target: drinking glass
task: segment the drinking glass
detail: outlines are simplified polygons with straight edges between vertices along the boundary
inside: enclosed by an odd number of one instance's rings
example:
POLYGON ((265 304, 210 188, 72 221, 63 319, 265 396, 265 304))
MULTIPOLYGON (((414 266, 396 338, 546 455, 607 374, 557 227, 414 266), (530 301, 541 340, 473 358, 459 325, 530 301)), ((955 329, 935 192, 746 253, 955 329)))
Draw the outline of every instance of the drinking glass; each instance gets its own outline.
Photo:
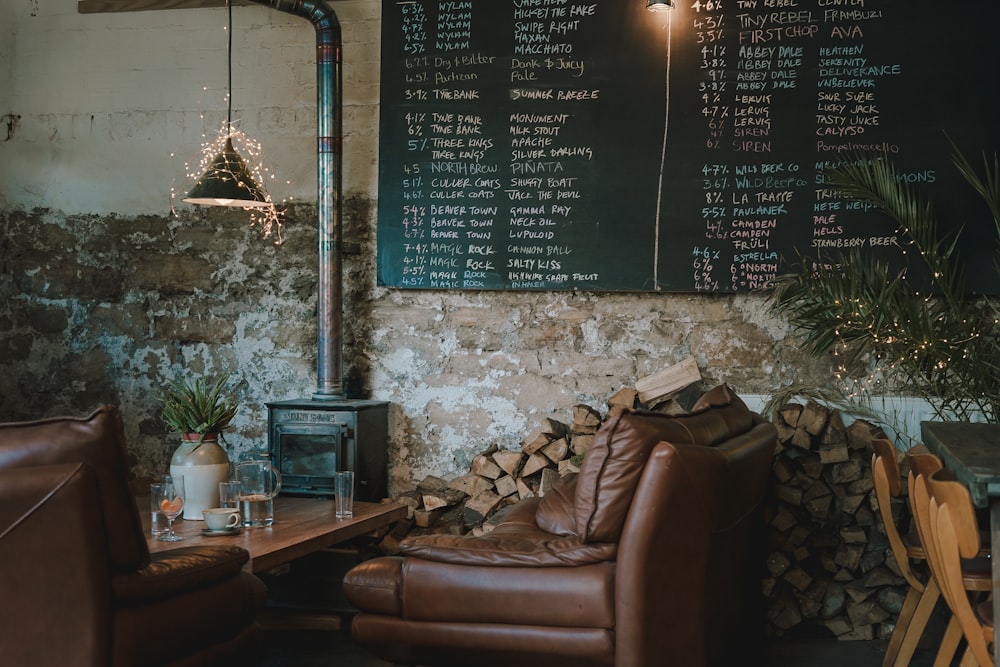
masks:
MULTIPOLYGON (((151 526, 151 533, 154 537, 167 533, 166 520, 159 507, 158 499, 151 497, 150 500, 151 526)), ((163 483, 172 482, 172 477, 168 474, 164 474, 159 478, 159 483, 163 483)))
POLYGON ((238 481, 224 481, 219 483, 220 507, 239 508, 242 494, 242 482, 238 481))
POLYGON ((157 537, 158 540, 167 541, 179 541, 184 539, 173 531, 173 523, 177 516, 182 512, 184 504, 184 480, 182 476, 173 476, 172 481, 151 485, 151 496, 167 520, 167 533, 157 537))

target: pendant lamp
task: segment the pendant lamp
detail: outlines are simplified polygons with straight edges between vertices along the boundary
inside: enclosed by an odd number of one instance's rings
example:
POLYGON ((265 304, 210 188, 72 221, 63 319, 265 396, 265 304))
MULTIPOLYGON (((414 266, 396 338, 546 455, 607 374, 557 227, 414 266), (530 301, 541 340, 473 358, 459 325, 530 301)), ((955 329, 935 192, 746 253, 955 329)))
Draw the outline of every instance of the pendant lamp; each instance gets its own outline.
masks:
POLYGON ((255 180, 245 161, 233 146, 232 137, 234 133, 232 122, 232 7, 231 0, 227 0, 228 20, 228 45, 227 49, 228 61, 228 103, 227 122, 223 130, 225 134, 225 142, 221 151, 213 160, 204 173, 182 201, 193 204, 213 206, 225 206, 245 208, 263 208, 273 206, 263 188, 255 180))
POLYGON ((647 5, 648 11, 663 12, 673 9, 673 0, 648 0, 647 5))

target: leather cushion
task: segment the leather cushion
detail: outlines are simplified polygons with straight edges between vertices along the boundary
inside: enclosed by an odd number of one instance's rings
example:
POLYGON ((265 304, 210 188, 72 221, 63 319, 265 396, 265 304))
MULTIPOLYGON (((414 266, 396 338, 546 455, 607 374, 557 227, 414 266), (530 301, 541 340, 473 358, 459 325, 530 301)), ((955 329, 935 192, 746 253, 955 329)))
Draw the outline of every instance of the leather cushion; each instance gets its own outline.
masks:
POLYGON ((467 566, 458 567, 452 564, 413 558, 381 557, 352 568, 344 577, 343 591, 349 602, 364 611, 399 616, 411 621, 460 621, 464 623, 490 623, 574 627, 613 627, 615 563, 607 562, 567 568, 467 566))
POLYGON ((597 434, 581 465, 575 499, 575 525, 577 533, 587 542, 617 542, 637 484, 650 452, 660 442, 713 446, 750 429, 755 424, 754 416, 743 402, 724 385, 710 390, 696 403, 695 411, 686 415, 668 415, 614 407, 597 434))
POLYGON ((151 563, 146 567, 134 573, 118 575, 112 579, 115 597, 118 602, 132 604, 139 600, 179 594, 189 590, 199 589, 207 585, 239 574, 243 565, 249 561, 249 554, 244 548, 232 545, 209 546, 204 545, 183 547, 153 554, 151 563))
POLYGON ((137 507, 128 483, 127 454, 121 414, 112 406, 103 406, 87 417, 58 417, 26 422, 0 423, 0 469, 37 465, 83 462, 94 472, 106 525, 107 548, 115 571, 133 570, 149 563, 149 554, 137 507))
POLYGON ((547 532, 561 536, 577 535, 574 510, 575 504, 576 485, 578 473, 571 473, 561 478, 542 498, 536 512, 535 519, 538 527, 547 532))
POLYGON ((501 524, 491 532, 480 536, 440 534, 408 537, 400 543, 400 553, 407 556, 454 564, 505 567, 527 566, 548 567, 591 564, 615 559, 618 545, 610 543, 586 543, 578 536, 559 537, 538 528, 530 528, 520 525, 501 524))

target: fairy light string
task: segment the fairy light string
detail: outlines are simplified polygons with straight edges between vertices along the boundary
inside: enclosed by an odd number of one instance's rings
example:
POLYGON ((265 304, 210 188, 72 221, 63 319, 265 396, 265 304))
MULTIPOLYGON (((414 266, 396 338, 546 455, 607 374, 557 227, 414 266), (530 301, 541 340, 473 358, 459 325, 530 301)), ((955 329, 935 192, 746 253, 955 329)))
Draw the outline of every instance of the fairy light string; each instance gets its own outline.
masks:
MULTIPOLYGON (((276 206, 265 183, 275 180, 276 176, 264 163, 262 145, 242 131, 233 120, 233 108, 232 93, 233 85, 232 38, 233 10, 231 0, 226 0, 228 23, 226 27, 227 39, 227 115, 214 139, 202 143, 197 159, 184 162, 185 179, 194 184, 211 167, 224 178, 228 169, 228 176, 237 180, 234 172, 239 168, 228 161, 219 162, 218 157, 223 154, 230 143, 243 158, 247 169, 260 189, 266 205, 241 208, 248 213, 248 226, 260 229, 261 236, 266 239, 273 236, 275 245, 283 244, 284 219, 286 211, 276 206)), ((171 201, 178 197, 177 189, 171 186, 171 201)), ((281 203, 286 205, 292 198, 287 196, 281 203)), ((171 210, 175 217, 179 215, 172 204, 171 210)), ((205 121, 205 115, 202 111, 201 118, 205 121)))

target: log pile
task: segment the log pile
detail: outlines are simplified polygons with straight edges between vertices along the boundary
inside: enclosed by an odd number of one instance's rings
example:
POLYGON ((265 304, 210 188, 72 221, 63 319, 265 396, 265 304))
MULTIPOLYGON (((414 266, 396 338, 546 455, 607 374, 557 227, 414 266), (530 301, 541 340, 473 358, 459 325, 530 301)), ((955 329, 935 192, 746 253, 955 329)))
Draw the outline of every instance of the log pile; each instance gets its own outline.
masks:
POLYGON ((768 526, 768 553, 763 590, 768 605, 767 622, 771 635, 828 634, 841 639, 883 639, 890 636, 907 590, 895 563, 880 519, 871 474, 871 443, 878 430, 870 424, 860 420, 845 428, 840 412, 810 402, 805 405, 788 404, 773 417, 779 432, 779 447, 773 463, 773 491, 764 515, 768 526))
MULTIPOLYGON (((503 516, 505 508, 524 498, 544 495, 562 476, 579 471, 579 465, 603 421, 602 413, 590 406, 579 404, 572 408, 572 416, 568 424, 554 418, 544 419, 542 428, 524 439, 519 450, 503 450, 494 445, 474 456, 468 473, 450 480, 428 475, 417 484, 416 488, 393 499, 408 506, 408 519, 396 525, 379 543, 380 552, 389 554, 398 553, 398 542, 406 536, 433 533, 480 535, 490 531, 503 516)), ((690 357, 637 381, 636 386, 623 388, 607 399, 608 408, 618 405, 652 411, 674 413, 687 411, 701 393, 701 377, 695 360, 690 357)))
MULTIPOLYGON (((503 450, 494 445, 473 457, 468 473, 449 480, 430 475, 420 481, 415 489, 393 499, 409 506, 408 520, 383 541, 383 551, 391 552, 402 536, 432 533, 471 534, 477 535, 489 532, 504 513, 504 508, 524 498, 543 495, 564 475, 579 471, 580 460, 590 447, 603 419, 601 413, 588 405, 580 404, 572 407, 572 418, 568 424, 551 417, 544 419, 542 428, 524 439, 519 450, 503 450)), ((633 407, 638 393, 633 389, 622 389, 609 400, 609 405, 621 404, 633 407)))

